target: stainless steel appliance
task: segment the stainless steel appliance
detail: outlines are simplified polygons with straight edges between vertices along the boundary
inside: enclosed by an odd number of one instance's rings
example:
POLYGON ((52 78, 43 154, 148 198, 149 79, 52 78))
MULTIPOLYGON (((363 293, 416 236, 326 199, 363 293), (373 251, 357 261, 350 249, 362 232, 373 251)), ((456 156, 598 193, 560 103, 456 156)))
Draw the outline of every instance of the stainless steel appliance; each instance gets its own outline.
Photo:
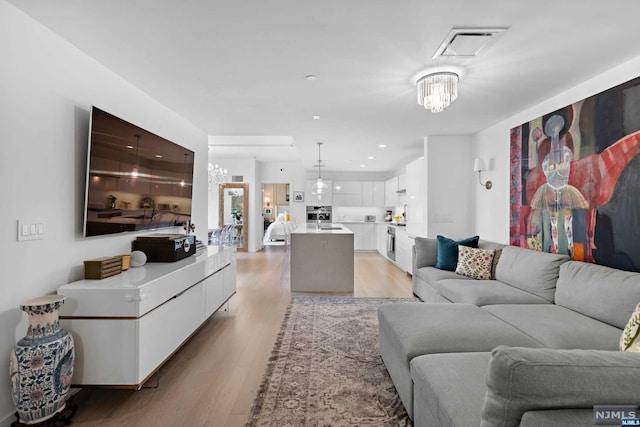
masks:
POLYGON ((306 221, 308 223, 332 223, 332 206, 307 206, 306 209, 307 216, 306 221))
POLYGON ((391 260, 395 261, 395 240, 396 228, 388 225, 387 230, 387 255, 391 260))

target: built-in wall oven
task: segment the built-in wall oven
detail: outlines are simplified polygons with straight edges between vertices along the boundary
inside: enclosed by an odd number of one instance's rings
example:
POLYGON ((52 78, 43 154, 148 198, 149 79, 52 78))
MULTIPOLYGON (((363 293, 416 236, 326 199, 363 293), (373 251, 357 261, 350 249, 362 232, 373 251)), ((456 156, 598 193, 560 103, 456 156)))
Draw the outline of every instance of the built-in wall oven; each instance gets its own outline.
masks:
POLYGON ((387 255, 391 260, 395 261, 395 240, 396 228, 392 226, 388 226, 387 229, 387 255))
POLYGON ((307 218, 306 221, 308 223, 316 223, 320 220, 320 223, 332 223, 332 206, 307 206, 306 209, 307 218))

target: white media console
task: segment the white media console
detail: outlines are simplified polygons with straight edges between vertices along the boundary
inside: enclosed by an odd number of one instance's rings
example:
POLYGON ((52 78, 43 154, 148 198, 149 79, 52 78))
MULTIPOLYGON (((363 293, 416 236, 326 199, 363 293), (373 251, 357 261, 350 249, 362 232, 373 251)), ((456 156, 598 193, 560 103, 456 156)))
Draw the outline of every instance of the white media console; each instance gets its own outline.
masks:
POLYGON ((73 386, 91 386, 139 388, 189 339, 192 334, 236 292, 236 248, 227 246, 211 246, 197 254, 173 263, 147 263, 144 267, 132 268, 117 275, 101 280, 83 280, 59 287, 56 293, 67 296, 60 310, 60 326, 71 332, 74 338, 76 355, 73 380, 73 386))

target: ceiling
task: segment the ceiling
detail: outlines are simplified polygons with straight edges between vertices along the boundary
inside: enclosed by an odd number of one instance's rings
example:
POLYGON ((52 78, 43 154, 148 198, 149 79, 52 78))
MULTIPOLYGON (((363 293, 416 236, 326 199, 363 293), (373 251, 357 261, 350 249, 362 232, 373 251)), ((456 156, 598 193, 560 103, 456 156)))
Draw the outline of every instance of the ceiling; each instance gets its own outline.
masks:
POLYGON ((189 0, 88 1, 84 0, 10 0, 14 5, 212 136, 213 154, 218 157, 254 157, 260 160, 300 161, 310 171, 318 159, 317 141, 323 141, 322 156, 326 171, 392 171, 421 155, 424 135, 472 134, 640 54, 639 2, 635 0, 602 1, 598 0, 401 0, 189 0), (461 73, 458 99, 441 113, 432 113, 417 105, 414 81, 428 70, 447 70, 453 67, 461 73), (431 58, 453 27, 509 27, 499 39, 475 58, 431 58), (319 77, 313 82, 306 79, 307 74, 319 77))

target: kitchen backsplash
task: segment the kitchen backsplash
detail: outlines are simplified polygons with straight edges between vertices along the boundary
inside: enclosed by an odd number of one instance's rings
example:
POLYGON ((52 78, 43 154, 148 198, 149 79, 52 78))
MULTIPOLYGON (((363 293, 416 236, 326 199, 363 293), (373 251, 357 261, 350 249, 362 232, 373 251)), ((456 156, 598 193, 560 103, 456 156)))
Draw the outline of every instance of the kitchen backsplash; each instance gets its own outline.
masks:
MULTIPOLYGON (((384 221, 386 208, 370 207, 333 207, 332 214, 334 222, 364 222, 365 216, 368 215, 375 215, 376 219, 376 222, 384 221)), ((400 207, 400 215, 402 211, 402 207, 400 207)))

